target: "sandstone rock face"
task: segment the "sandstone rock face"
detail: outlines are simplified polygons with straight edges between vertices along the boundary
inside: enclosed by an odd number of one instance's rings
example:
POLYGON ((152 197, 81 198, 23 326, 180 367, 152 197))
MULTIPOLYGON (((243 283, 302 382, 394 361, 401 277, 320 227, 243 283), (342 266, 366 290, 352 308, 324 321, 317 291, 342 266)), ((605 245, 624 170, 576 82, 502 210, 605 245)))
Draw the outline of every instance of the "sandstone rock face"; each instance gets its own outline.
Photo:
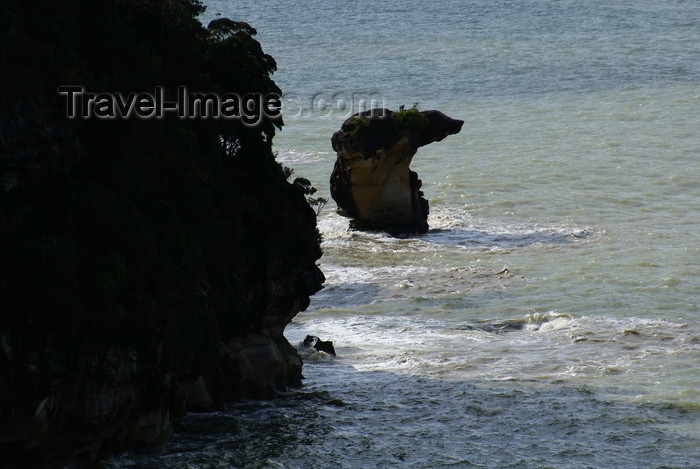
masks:
POLYGON ((353 219, 352 226, 363 229, 379 229, 394 234, 409 232, 424 232, 428 230, 427 219, 430 206, 420 190, 422 182, 409 166, 419 147, 441 140, 449 135, 459 133, 464 121, 453 119, 438 111, 419 111, 415 109, 401 110, 394 112, 387 109, 374 109, 356 114, 344 122, 340 129, 332 137, 332 145, 338 156, 330 180, 331 194, 338 205, 340 213, 353 219))

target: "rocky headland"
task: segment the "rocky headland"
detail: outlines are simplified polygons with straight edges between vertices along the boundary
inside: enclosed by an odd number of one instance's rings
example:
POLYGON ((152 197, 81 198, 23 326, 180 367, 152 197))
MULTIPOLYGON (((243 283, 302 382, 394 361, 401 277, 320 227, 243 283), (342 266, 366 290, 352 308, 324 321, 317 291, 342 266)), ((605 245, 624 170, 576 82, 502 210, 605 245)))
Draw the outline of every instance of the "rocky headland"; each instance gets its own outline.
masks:
POLYGON ((267 398, 301 382, 301 358, 283 335, 284 328, 322 286, 324 278, 316 263, 321 255, 315 212, 275 159, 270 145, 282 119, 264 118, 254 127, 237 120, 177 119, 69 119, 56 87, 77 84, 89 90, 120 93, 186 86, 197 91, 281 93, 270 76, 277 65, 254 38, 255 30, 246 24, 219 18, 205 28, 198 20, 203 10, 200 1, 184 0, 170 2, 48 1, 30 2, 5 2, 0 10, 0 286, 0 468, 100 467, 100 459, 124 451, 164 451, 170 434, 186 422, 186 412, 221 409, 228 400, 267 398))

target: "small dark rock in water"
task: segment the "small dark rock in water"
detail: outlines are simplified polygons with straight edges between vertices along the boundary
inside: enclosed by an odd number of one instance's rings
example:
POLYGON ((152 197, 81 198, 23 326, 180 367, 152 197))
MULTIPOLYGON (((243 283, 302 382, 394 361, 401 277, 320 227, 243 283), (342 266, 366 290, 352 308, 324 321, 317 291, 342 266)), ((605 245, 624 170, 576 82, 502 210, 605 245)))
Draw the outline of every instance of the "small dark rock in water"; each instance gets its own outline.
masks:
POLYGON ((327 405, 338 407, 344 407, 347 405, 343 400, 334 398, 330 400, 325 403, 327 405))
POLYGON ((304 346, 308 347, 312 347, 318 351, 322 351, 334 356, 336 355, 336 353, 332 341, 322 341, 317 336, 307 335, 303 342, 304 346))

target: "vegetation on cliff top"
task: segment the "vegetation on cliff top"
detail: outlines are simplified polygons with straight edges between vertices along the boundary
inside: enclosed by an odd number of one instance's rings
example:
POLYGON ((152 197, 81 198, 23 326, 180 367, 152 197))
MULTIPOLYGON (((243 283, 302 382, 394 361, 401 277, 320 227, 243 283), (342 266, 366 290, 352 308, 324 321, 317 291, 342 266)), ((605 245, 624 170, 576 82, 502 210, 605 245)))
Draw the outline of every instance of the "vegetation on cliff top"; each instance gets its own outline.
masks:
POLYGON ((410 108, 406 109, 404 105, 401 105, 398 110, 393 112, 391 117, 395 120, 402 126, 417 134, 426 129, 429 125, 427 118, 422 114, 420 113, 418 103, 416 103, 410 108))
MULTIPOLYGON (((428 128, 429 122, 427 118, 420 112, 418 103, 414 103, 412 107, 407 109, 404 105, 401 105, 398 110, 391 113, 390 118, 398 123, 402 127, 415 134, 419 134, 428 128)), ((350 118, 351 126, 350 135, 355 142, 359 141, 370 129, 369 117, 366 115, 363 116, 355 115, 350 118)))
MULTIPOLYGON (((174 92, 178 86, 215 93, 281 93, 271 77, 277 65, 254 38, 255 30, 247 24, 218 19, 206 29, 197 19, 205 8, 199 0, 89 0, 35 0, 0 0, 0 302, 0 332, 48 333, 65 338, 98 337, 118 341, 167 333, 196 308, 197 292, 208 289, 235 290, 237 281, 262 278, 270 256, 281 255, 288 264, 320 257, 319 236, 314 224, 300 217, 293 190, 271 152, 271 140, 283 121, 264 118, 259 126, 247 126, 237 120, 185 120, 170 116, 148 120, 67 120, 64 99, 57 94, 58 85, 79 85, 91 90, 114 93, 151 92, 159 85, 174 92)), ((251 312, 229 307, 221 324, 233 329, 249 324, 251 312)))

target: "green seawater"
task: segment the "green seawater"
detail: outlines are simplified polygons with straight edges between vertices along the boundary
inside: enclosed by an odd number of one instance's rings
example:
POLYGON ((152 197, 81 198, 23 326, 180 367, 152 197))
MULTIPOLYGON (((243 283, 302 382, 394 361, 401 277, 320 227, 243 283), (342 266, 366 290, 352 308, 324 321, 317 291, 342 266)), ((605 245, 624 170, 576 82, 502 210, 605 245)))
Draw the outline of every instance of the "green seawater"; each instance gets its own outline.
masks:
POLYGON ((700 467, 700 6, 698 0, 624 1, 513 0, 357 1, 305 0, 294 2, 208 0, 205 22, 220 14, 254 25, 264 50, 278 61, 275 79, 285 94, 285 127, 274 140, 280 162, 307 178, 330 200, 328 182, 335 158, 329 137, 368 97, 391 109, 418 103, 421 109, 437 109, 465 122, 461 133, 419 150, 413 161, 431 208, 428 234, 396 238, 380 233, 352 232, 331 201, 319 215, 325 250, 320 265, 327 278, 326 286, 288 327, 286 335, 295 346, 309 333, 335 342, 337 358, 303 350, 305 385, 278 400, 231 405, 224 413, 188 416, 188 429, 174 436, 170 454, 156 457, 127 455, 106 462, 115 467, 154 468, 302 467, 671 468, 700 467))

